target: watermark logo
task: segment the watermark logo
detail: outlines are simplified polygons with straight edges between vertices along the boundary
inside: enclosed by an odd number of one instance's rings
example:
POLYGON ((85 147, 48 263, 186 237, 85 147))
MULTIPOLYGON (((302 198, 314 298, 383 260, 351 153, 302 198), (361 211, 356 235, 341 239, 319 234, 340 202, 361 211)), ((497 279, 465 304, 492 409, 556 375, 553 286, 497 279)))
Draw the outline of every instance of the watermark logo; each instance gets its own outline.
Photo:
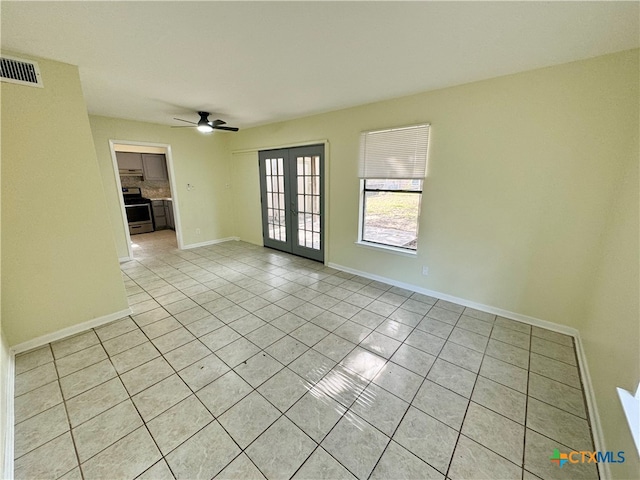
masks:
POLYGON ((559 465, 559 467, 563 467, 565 463, 567 463, 568 459, 568 455, 565 453, 561 453, 560 454, 559 449, 554 449, 553 455, 550 458, 552 463, 559 465))
POLYGON ((550 458, 551 462, 557 465, 561 468, 567 463, 575 464, 580 463, 625 463, 624 451, 615 452, 609 451, 605 452, 597 451, 572 451, 568 453, 561 453, 558 449, 554 449, 552 456, 550 458))

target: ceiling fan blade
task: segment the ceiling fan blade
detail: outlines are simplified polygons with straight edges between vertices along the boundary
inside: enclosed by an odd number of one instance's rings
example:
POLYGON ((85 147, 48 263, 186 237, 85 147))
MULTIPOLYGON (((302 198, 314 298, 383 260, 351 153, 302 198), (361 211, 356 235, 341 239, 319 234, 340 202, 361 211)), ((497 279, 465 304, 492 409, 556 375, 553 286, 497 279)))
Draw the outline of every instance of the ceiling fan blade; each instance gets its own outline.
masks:
POLYGON ((226 124, 226 122, 222 120, 218 119, 209 122, 211 125, 215 127, 215 126, 222 125, 226 124))
POLYGON ((232 131, 236 132, 240 129, 236 127, 216 126, 213 126, 214 129, 230 131, 232 131))
POLYGON ((195 122, 193 122, 185 120, 178 118, 174 118, 174 120, 176 120, 188 123, 195 125, 197 125, 197 123, 195 122))
POLYGON ((197 126, 198 125, 188 126, 184 126, 180 125, 182 126, 170 126, 170 128, 196 128, 197 126))

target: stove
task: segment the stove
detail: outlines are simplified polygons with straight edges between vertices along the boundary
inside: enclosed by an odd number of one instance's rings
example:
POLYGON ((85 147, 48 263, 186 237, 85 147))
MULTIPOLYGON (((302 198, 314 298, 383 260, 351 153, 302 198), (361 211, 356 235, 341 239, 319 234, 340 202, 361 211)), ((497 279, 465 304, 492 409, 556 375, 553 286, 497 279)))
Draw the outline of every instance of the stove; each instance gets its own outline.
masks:
POLYGON ((142 196, 141 189, 137 187, 131 187, 127 188, 122 188, 124 203, 130 234, 136 234, 153 232, 154 230, 151 209, 151 200, 142 196))
POLYGON ((125 205, 129 205, 145 203, 151 203, 151 200, 146 198, 142 196, 141 189, 137 187, 133 187, 125 188, 123 186, 122 191, 125 205))

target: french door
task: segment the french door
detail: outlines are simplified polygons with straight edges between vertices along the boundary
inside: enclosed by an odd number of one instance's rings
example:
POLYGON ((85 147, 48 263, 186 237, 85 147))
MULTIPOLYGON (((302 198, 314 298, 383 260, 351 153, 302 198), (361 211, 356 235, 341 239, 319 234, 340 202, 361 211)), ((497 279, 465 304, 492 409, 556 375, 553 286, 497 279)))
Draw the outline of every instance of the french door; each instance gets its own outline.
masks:
POLYGON ((323 202, 324 182, 324 145, 316 145, 284 149, 259 151, 260 181, 262 205, 263 237, 265 246, 319 261, 324 261, 324 206, 323 202))

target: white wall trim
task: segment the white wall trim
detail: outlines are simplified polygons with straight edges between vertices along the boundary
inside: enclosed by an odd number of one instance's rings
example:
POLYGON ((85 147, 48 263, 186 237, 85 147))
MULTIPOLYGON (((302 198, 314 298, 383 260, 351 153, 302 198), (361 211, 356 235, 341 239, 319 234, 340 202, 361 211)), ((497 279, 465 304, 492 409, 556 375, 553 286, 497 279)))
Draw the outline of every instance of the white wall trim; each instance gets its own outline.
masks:
POLYGON ((115 147, 115 144, 121 142, 116 142, 112 140, 109 140, 109 145, 112 162, 113 171, 116 183, 121 213, 121 217, 125 234, 127 248, 128 254, 128 258, 133 258, 133 254, 130 235, 122 191, 122 186, 119 174, 119 168, 117 162, 115 147))
POLYGON ((181 218, 179 210, 177 182, 175 176, 171 145, 169 144, 153 143, 137 141, 123 140, 116 140, 110 139, 109 144, 112 157, 115 178, 118 189, 118 195, 120 200, 122 217, 127 241, 127 246, 130 259, 134 258, 131 244, 132 244, 127 221, 123 198, 121 193, 122 189, 116 155, 115 145, 127 145, 157 148, 164 150, 172 199, 172 205, 174 213, 175 229, 178 248, 183 250, 183 238, 182 233, 181 218))
POLYGON ((14 391, 15 369, 15 355, 11 347, 9 350, 9 364, 7 369, 6 388, 6 425, 3 425, 5 433, 4 465, 2 465, 3 479, 14 479, 14 391))
POLYGON ((411 284, 402 282, 389 278, 354 269, 333 263, 328 263, 329 267, 395 286, 444 300, 456 303, 467 307, 476 309, 543 328, 574 337, 578 336, 578 330, 574 328, 521 314, 457 297, 447 294, 427 289, 411 284))
MULTIPOLYGON (((575 337, 576 354, 578 361, 581 379, 584 391, 594 444, 595 451, 607 451, 604 439, 604 435, 592 383, 588 367, 586 354, 579 332, 575 337)), ((600 461, 597 465, 601 480, 607 480, 611 479, 610 463, 600 461)))
POLYGON ((241 238, 233 236, 235 237, 229 237, 201 242, 182 246, 181 250, 184 250, 202 247, 212 245, 229 241, 239 241, 241 238))
MULTIPOLYGON (((584 393, 586 399, 595 451, 607 451, 605 445, 603 431, 586 357, 582 341, 578 330, 574 328, 490 306, 434 291, 385 277, 354 269, 330 262, 329 267, 402 288, 456 303, 461 305, 501 316, 507 318, 572 336, 575 340, 576 352, 584 393)), ((601 462, 597 464, 601 480, 611 480, 610 464, 601 462)))
POLYGON ((82 332, 125 317, 132 313, 131 308, 126 309, 96 318, 38 337, 19 344, 12 347, 13 352, 16 354, 31 350, 66 337, 72 335, 82 332))
POLYGON ((120 264, 121 263, 127 262, 133 260, 133 258, 131 257, 120 257, 119 260, 120 264))
POLYGON ((255 147, 246 149, 232 150, 230 154, 239 153, 249 153, 258 152, 262 150, 271 150, 288 148, 292 148, 300 146, 307 146, 324 144, 325 145, 329 145, 329 139, 321 139, 319 140, 305 141, 276 145, 255 147))
POLYGON ((175 175, 175 171, 171 146, 169 145, 158 145, 166 148, 166 160, 172 198, 171 204, 173 211, 175 232, 176 232, 177 245, 179 249, 184 249, 181 218, 178 198, 179 194, 177 181, 175 175))

